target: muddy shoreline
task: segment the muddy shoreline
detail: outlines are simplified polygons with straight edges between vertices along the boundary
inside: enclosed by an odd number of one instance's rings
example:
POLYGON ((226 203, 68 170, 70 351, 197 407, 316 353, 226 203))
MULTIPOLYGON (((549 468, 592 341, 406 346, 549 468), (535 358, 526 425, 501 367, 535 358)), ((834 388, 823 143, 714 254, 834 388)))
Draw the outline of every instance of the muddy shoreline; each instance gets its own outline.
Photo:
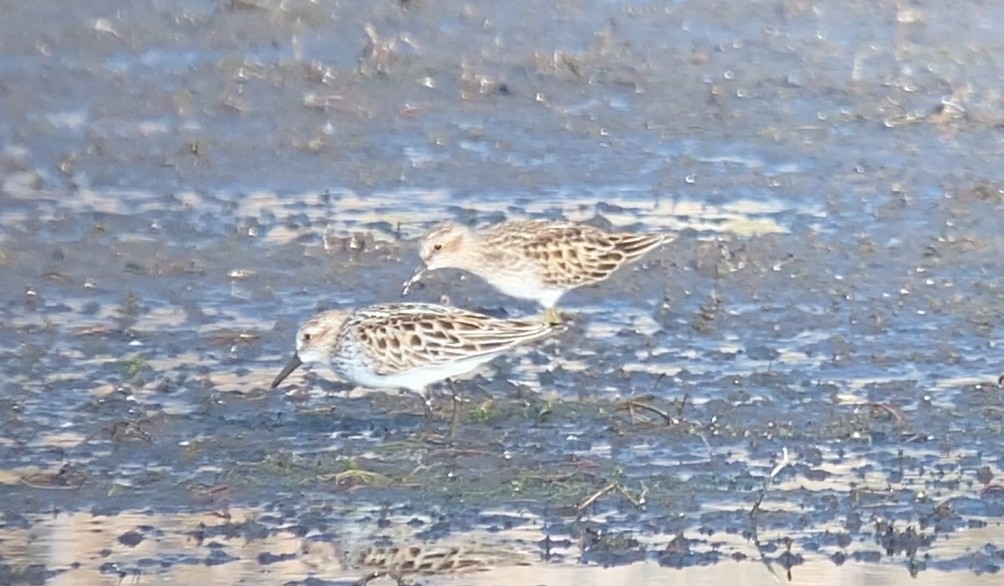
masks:
MULTIPOLYGON (((99 2, 13 4, 0 22, 0 570, 0 583, 63 584, 137 582, 347 584, 371 572, 389 571, 421 584, 572 583, 593 580, 639 583, 993 583, 1001 567, 1002 358, 997 327, 1003 306, 999 82, 1004 61, 995 26, 1004 16, 998 6, 755 3, 747 5, 623 2, 492 7, 460 2, 99 2), (606 283, 569 294, 562 304, 572 326, 554 341, 499 359, 466 382, 460 436, 447 440, 449 398, 438 394, 439 417, 427 423, 413 396, 351 388, 317 371, 296 372, 278 392, 267 386, 292 350, 295 327, 318 310, 396 300, 417 259, 414 238, 439 219, 484 223, 519 217, 560 218, 622 230, 667 231, 679 237, 606 283)), ((470 274, 439 270, 409 296, 504 315, 532 315, 538 308, 500 296, 470 274)))

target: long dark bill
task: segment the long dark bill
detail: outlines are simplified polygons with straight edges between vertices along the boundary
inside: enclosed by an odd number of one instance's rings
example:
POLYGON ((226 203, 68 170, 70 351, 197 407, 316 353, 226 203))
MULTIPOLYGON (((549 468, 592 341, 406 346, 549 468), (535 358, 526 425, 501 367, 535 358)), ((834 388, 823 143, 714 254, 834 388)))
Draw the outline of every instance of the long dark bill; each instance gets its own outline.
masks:
POLYGON ((293 355, 281 371, 276 377, 271 384, 270 389, 274 389, 297 368, 303 364, 300 358, 297 354, 293 354, 293 355))

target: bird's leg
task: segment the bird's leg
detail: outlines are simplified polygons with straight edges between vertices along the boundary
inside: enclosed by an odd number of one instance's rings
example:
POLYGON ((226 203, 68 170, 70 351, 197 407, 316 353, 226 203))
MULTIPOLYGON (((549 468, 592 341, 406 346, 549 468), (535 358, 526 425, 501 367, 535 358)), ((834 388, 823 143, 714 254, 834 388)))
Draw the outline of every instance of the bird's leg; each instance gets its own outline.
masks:
POLYGON ((545 311, 543 318, 544 322, 553 325, 559 325, 563 322, 556 308, 554 307, 548 307, 545 311))
POLYGON ((428 393, 428 388, 423 388, 418 393, 422 401, 424 410, 423 417, 418 434, 420 436, 424 436, 434 418, 434 414, 432 409, 431 398, 428 393))
POLYGON ((446 381, 450 387, 453 404, 453 409, 451 418, 450 433, 450 438, 453 439, 456 435, 460 420, 460 405, 462 400, 462 396, 459 390, 455 384, 451 379, 446 379, 446 381))
POLYGON ((422 401, 424 412, 424 416, 428 419, 433 418, 433 412, 432 407, 431 400, 428 394, 427 389, 424 389, 418 393, 422 401))

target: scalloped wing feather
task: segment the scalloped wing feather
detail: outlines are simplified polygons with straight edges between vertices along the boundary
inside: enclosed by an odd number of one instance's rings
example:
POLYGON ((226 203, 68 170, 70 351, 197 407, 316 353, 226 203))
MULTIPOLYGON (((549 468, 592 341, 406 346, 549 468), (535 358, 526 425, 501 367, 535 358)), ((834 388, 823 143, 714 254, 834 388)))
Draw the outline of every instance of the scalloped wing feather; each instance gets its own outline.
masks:
POLYGON ((621 267, 639 259, 652 249, 669 240, 669 236, 656 234, 611 233, 586 225, 560 224, 530 220, 503 223, 492 230, 491 238, 496 248, 515 245, 542 270, 542 276, 546 282, 560 286, 572 287, 604 280, 621 267))
POLYGON ((462 309, 429 304, 387 304, 359 310, 358 327, 353 329, 363 348, 380 356, 371 355, 377 373, 381 375, 398 374, 414 368, 432 367, 497 355, 523 343, 546 337, 555 331, 554 327, 538 321, 500 319, 462 309))

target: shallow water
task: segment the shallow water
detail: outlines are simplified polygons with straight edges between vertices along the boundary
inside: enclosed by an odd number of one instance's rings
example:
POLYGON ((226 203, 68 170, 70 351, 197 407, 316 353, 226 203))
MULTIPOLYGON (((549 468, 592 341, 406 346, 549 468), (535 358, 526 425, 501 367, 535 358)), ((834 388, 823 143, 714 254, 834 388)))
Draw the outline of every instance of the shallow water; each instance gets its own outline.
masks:
MULTIPOLYGON (((624 2, 493 7, 457 3, 164 2, 13 3, 0 21, 0 525, 0 583, 77 584, 132 582, 343 584, 387 568, 423 584, 714 583, 992 584, 1002 565, 1000 346, 1002 214, 999 6, 951 4, 624 2), (418 259, 413 239, 441 218, 483 223, 518 217, 564 218, 617 229, 675 232, 677 239, 600 286, 574 292, 562 301, 570 327, 557 338, 497 360, 466 381, 460 437, 447 441, 449 400, 440 394, 432 423, 413 395, 351 389, 319 370, 297 372, 276 392, 266 388, 292 350, 295 326, 320 309, 395 300, 418 259), (422 572, 372 553, 397 547, 432 563, 422 572)), ((506 315, 532 315, 539 308, 500 296, 471 275, 440 270, 411 295, 506 315)))

